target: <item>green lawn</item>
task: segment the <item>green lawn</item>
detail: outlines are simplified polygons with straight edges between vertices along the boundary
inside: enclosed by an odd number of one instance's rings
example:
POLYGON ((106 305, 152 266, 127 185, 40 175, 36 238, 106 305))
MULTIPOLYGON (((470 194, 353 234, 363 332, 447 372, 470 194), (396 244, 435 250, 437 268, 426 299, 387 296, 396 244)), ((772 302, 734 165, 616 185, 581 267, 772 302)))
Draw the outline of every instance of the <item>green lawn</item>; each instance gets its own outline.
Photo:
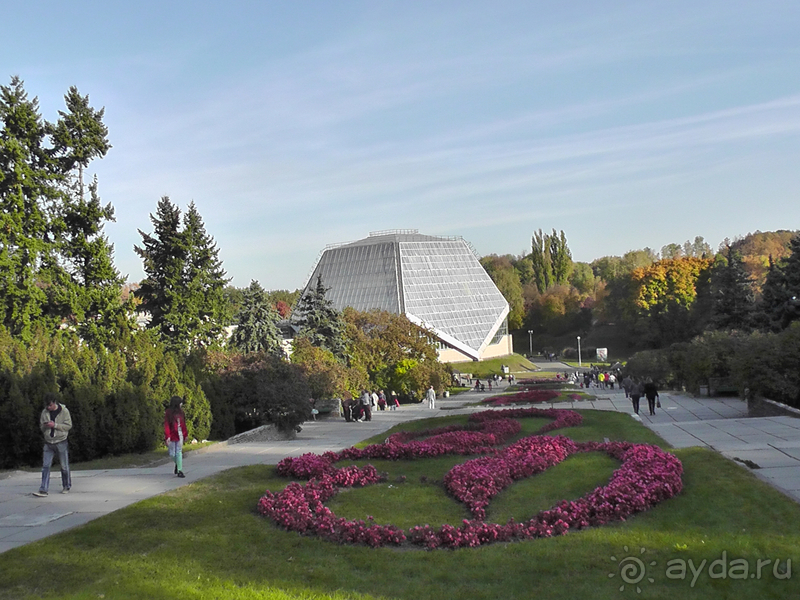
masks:
MULTIPOLYGON (((793 570, 789 579, 775 578, 772 560, 791 558, 795 571, 800 545, 800 506, 758 480, 746 469, 708 450, 696 448, 675 451, 685 466, 684 493, 629 521, 555 538, 458 550, 376 549, 338 545, 280 530, 255 513, 255 504, 264 489, 279 490, 288 483, 267 466, 239 468, 123 509, 79 528, 0 555, 0 598, 238 599, 361 598, 434 599, 616 599, 621 598, 786 599, 800 596, 800 575, 793 570), (758 577, 734 579, 742 570, 721 571, 724 577, 711 578, 708 566, 725 552, 726 562, 746 560, 754 576, 758 560, 770 561, 758 577), (647 575, 637 584, 622 581, 619 565, 635 558, 647 565, 647 575), (682 580, 677 567, 690 561, 698 574, 693 586, 691 569, 682 580)), ((387 483, 342 493, 329 503, 339 515, 353 518, 371 515, 378 521, 409 527, 416 524, 455 523, 467 516, 463 508, 448 498, 438 483, 448 468, 464 459, 453 456, 406 462, 375 461, 376 466, 391 473, 387 483)), ((604 454, 580 454, 537 476, 511 486, 490 504, 489 519, 522 519, 560 499, 577 497, 606 482, 617 463, 604 454)), ((582 440, 622 439, 665 445, 654 433, 624 414, 584 410, 584 425, 554 432, 582 440)), ((417 430, 465 419, 453 416, 408 423, 417 430)), ((541 419, 522 422, 527 435, 542 425, 541 419)))
POLYGON ((502 375, 502 365, 509 366, 511 372, 516 374, 525 373, 533 373, 538 370, 530 361, 521 355, 517 354, 473 362, 453 363, 448 363, 453 370, 463 373, 471 373, 473 378, 477 378, 484 379, 489 376, 495 374, 502 375))

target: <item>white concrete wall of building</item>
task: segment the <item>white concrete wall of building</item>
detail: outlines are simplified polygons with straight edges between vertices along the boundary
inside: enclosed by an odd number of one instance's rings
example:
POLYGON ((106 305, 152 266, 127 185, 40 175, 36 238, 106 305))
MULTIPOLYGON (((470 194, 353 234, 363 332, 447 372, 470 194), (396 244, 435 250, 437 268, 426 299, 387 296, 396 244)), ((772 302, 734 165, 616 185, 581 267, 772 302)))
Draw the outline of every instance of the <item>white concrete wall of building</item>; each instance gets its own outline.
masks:
MULTIPOLYGON (((507 356, 513 353, 512 335, 505 335, 495 344, 488 345, 484 350, 480 358, 481 360, 486 359, 507 356)), ((469 362, 473 362, 472 358, 453 348, 440 348, 438 351, 438 358, 440 362, 452 363, 469 362)))
POLYGON ((488 345, 484 350, 481 356, 481 360, 498 357, 507 356, 513 353, 512 339, 510 335, 504 335, 496 344, 488 345))

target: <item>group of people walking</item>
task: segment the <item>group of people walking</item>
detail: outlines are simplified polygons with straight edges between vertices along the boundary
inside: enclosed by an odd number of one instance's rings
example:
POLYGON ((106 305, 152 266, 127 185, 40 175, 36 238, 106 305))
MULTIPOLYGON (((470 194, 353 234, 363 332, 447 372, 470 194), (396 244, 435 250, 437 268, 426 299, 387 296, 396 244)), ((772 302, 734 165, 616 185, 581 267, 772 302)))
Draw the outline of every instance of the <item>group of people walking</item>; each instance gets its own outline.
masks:
POLYGON ((399 400, 393 391, 388 399, 383 390, 377 391, 371 391, 364 389, 358 399, 348 398, 340 401, 340 415, 344 417, 347 422, 354 422, 371 421, 373 409, 377 409, 383 411, 387 409, 392 410, 399 408, 399 400))
POLYGON ((585 388, 594 387, 602 389, 613 389, 619 378, 619 370, 609 370, 611 371, 602 370, 595 365, 593 365, 591 369, 583 373, 584 380, 583 384, 585 388))
POLYGON ((650 416, 655 415, 655 407, 661 407, 660 399, 656 385, 650 377, 643 381, 632 377, 626 376, 621 383, 627 397, 631 400, 634 413, 638 415, 640 407, 640 400, 643 395, 647 399, 649 412, 650 416))

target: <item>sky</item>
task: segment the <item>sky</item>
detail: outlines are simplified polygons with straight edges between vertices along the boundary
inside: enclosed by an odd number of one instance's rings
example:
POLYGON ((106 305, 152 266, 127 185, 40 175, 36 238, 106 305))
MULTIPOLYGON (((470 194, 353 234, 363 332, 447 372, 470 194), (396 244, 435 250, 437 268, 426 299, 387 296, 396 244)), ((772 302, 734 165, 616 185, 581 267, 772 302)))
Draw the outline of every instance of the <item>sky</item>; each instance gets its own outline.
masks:
POLYGON ((257 279, 266 290, 302 288, 324 246, 361 239, 376 231, 411 228, 428 235, 462 236, 481 254, 528 254, 533 231, 564 230, 574 260, 582 261, 704 237, 711 246, 757 230, 800 229, 800 4, 795 0, 618 1, 422 2, 347 1, 107 2, 33 0, 3 6, 0 42, 0 85, 19 75, 30 97, 38 97, 43 118, 54 122, 72 84, 105 114, 112 150, 89 168, 98 176, 100 197, 115 208, 117 220, 106 227, 120 272, 133 282, 143 278, 142 264, 132 248, 153 228, 149 219, 162 195, 184 209, 194 201, 217 245, 232 285, 243 287, 257 279))

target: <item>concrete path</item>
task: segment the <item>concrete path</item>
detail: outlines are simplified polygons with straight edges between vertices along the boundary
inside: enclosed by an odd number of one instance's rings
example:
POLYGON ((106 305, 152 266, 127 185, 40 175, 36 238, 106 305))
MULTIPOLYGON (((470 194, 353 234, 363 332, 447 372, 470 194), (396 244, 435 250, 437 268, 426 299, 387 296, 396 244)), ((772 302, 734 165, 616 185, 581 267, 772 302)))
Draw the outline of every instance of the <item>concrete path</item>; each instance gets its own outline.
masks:
MULTIPOLYGON (((344 449, 374 435, 379 434, 402 422, 453 413, 427 409, 427 403, 411 406, 405 405, 395 411, 374 411, 372 422, 348 423, 342 419, 331 417, 305 423, 294 441, 231 444, 220 444, 184 455, 185 480, 173 476, 173 463, 155 467, 100 470, 72 470, 72 489, 69 494, 61 494, 60 473, 56 464, 51 474, 50 495, 46 498, 34 497, 32 493, 38 490, 41 479, 40 472, 17 471, 0 478, 0 553, 88 522, 103 515, 141 500, 172 490, 233 467, 260 464, 277 464, 283 457, 344 449)), ((471 393, 469 400, 473 401, 487 394, 471 393)))
MULTIPOLYGON (((396 411, 376 411, 370 423, 351 423, 332 417, 306 423, 296 439, 291 441, 219 445, 187 454, 184 461, 185 479, 177 479, 172 473, 172 463, 158 467, 84 471, 73 471, 73 490, 68 494, 60 495, 60 477, 57 470, 52 473, 50 497, 41 499, 31 495, 39 487, 40 473, 18 471, 0 479, 0 553, 71 528, 143 499, 169 491, 230 468, 256 464, 277 464, 282 458, 312 452, 337 451, 385 431, 401 422, 435 416, 474 412, 484 408, 463 406, 491 395, 487 393, 470 392, 448 399, 437 399, 437 409, 432 411, 424 404, 403 407, 396 411)), ((676 448, 705 445, 744 465, 747 461, 760 467, 753 473, 800 502, 800 420, 787 417, 747 418, 745 403, 735 398, 696 398, 680 393, 666 392, 661 394, 662 407, 652 417, 647 414, 647 402, 643 401, 639 419, 676 448)), ((552 404, 556 408, 593 409, 632 413, 631 404, 620 390, 589 389, 590 400, 552 404)), ((545 369, 558 363, 542 363, 545 369)))

